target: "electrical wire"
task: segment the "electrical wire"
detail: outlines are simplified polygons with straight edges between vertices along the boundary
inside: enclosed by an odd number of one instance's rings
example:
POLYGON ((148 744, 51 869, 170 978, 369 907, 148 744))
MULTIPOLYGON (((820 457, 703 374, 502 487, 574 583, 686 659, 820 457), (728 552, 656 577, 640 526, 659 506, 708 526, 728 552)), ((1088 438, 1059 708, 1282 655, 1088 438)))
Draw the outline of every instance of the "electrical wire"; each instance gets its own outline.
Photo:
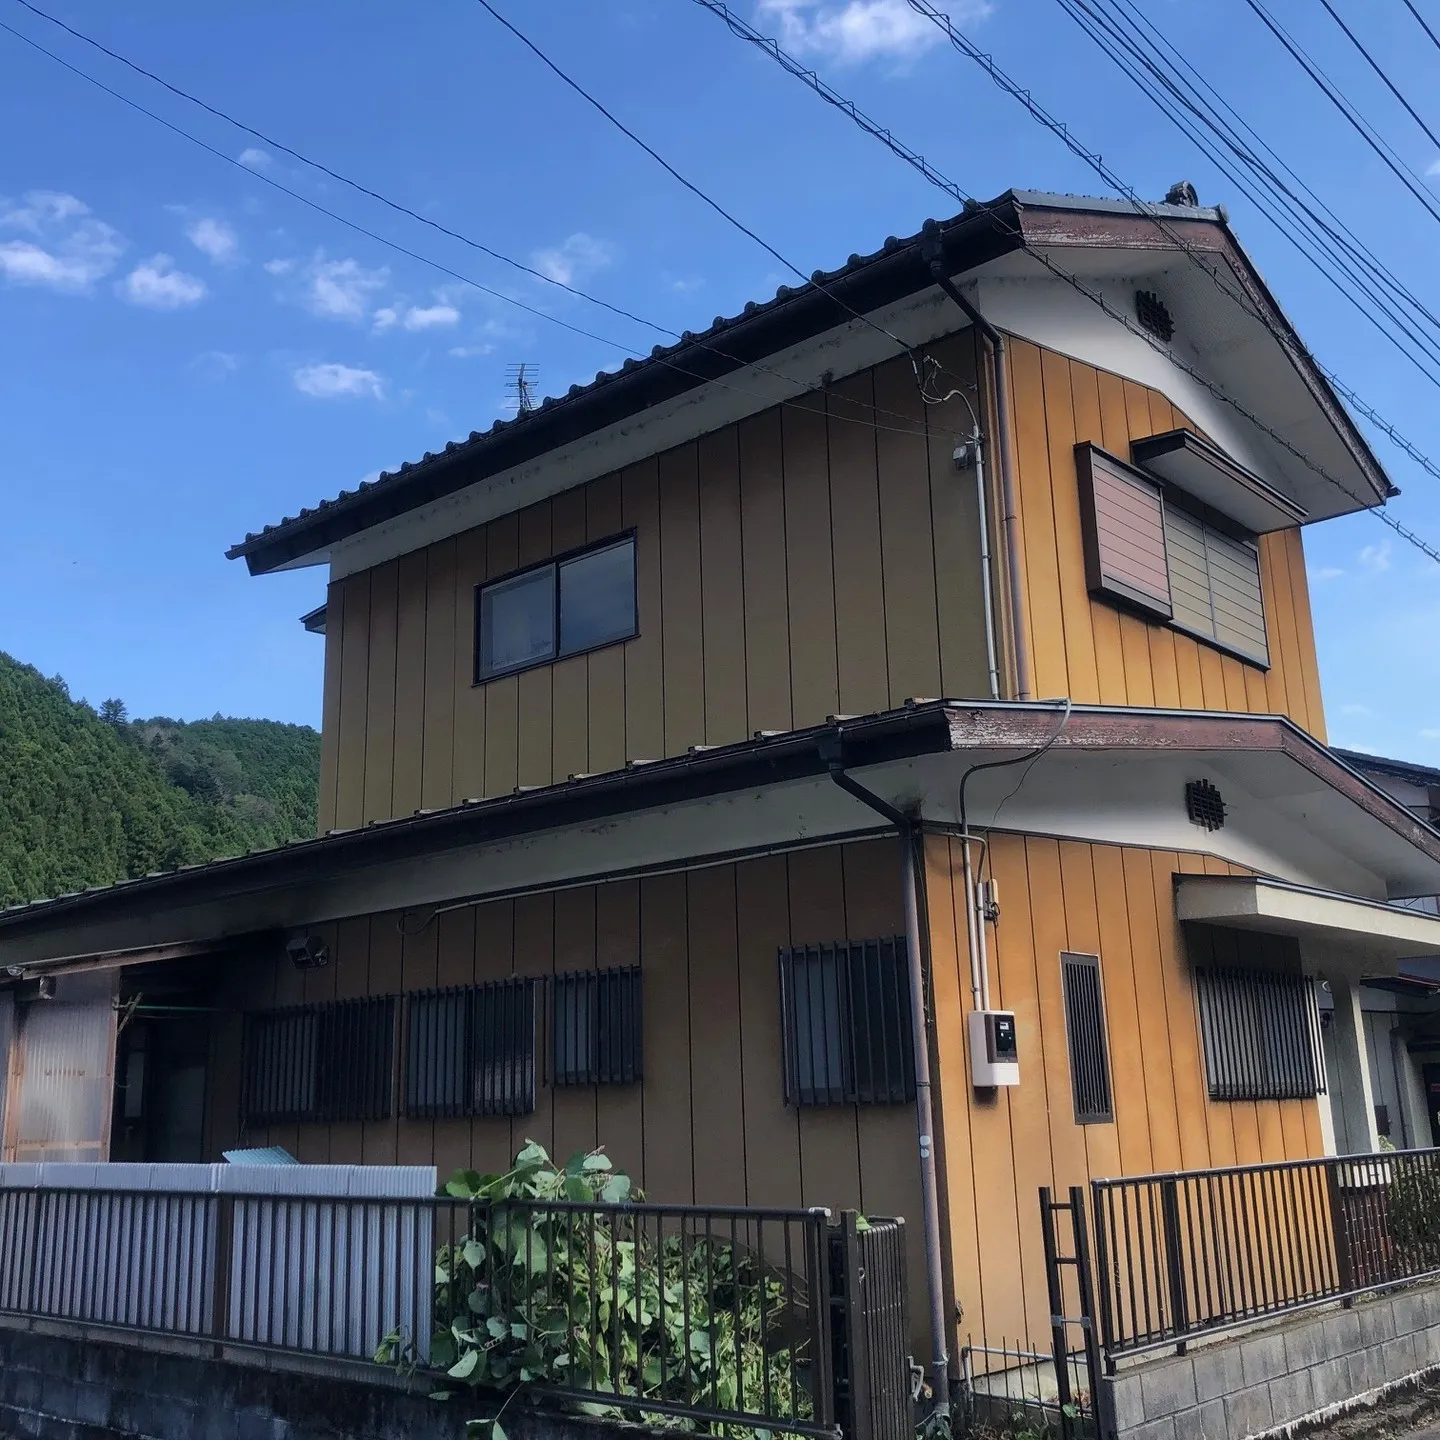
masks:
MULTIPOLYGON (((1110 303, 1039 250, 1027 247, 1026 253, 1194 380, 1312 471, 1439 564, 1440 552, 1397 519, 1361 496, 1280 433, 1110 303)), ((697 4, 723 20, 734 33, 780 62, 787 72, 821 94, 822 81, 782 50, 772 38, 762 36, 730 10, 723 0, 694 0, 697 4)), ((895 142, 889 131, 847 101, 837 106, 864 130, 963 204, 969 199, 961 189, 923 161, 910 148, 895 142)), ((1021 89, 994 62, 961 36, 959 48, 978 61, 997 84, 1062 137, 1077 154, 1090 157, 1061 123, 1048 116, 1028 92, 1021 89)), ((1157 222, 1179 248, 1190 256, 1218 284, 1222 283, 1189 246, 1117 177, 1116 185, 1134 204, 1138 214, 1157 222)), ((1019 231, 1002 220, 994 206, 970 206, 971 213, 989 212, 998 225, 1024 241, 1019 231)), ((1299 351, 1298 342, 1269 324, 1272 334, 1288 353, 1299 351)), ((936 14, 920 0, 907 0, 911 7, 929 18, 936 14)), ((958 37, 947 17, 937 16, 936 23, 958 37)))
POLYGON ((1258 0, 1244 0, 1292 57, 1401 182, 1435 219, 1440 220, 1440 206, 1413 170, 1402 161, 1317 64, 1274 18, 1258 0))
POLYGON ((1122 6, 1135 18, 1104 12, 1105 0, 1057 0, 1063 10, 1120 70, 1167 116, 1317 271, 1429 381, 1440 388, 1440 320, 1369 251, 1271 149, 1275 161, 1315 203, 1311 204, 1247 144, 1243 135, 1210 108, 1196 86, 1204 86, 1265 151, 1270 149, 1128 0, 1109 0, 1115 12, 1122 6), (1163 44, 1181 63, 1171 67, 1159 52, 1163 44), (1149 42, 1140 30, 1142 23, 1156 38, 1149 42), (1212 142, 1199 126, 1217 138, 1212 142))
POLYGON ((1440 38, 1423 17, 1412 0, 1403 0, 1407 8, 1436 47, 1440 50, 1440 38))
MULTIPOLYGON (((649 359, 685 377, 761 401, 765 406, 778 405, 814 413, 812 406, 798 404, 798 398, 777 398, 692 369, 652 350, 648 357, 626 344, 573 323, 487 285, 439 261, 383 235, 309 197, 272 176, 250 168, 232 156, 95 77, 21 31, 0 20, 0 30, 26 44, 81 79, 212 156, 359 235, 485 295, 636 360, 649 359)), ((844 401, 870 413, 913 423, 903 426, 885 425, 874 419, 827 410, 827 417, 880 431, 922 438, 930 432, 915 425, 913 417, 860 401, 844 401)), ((730 355, 704 342, 696 341, 700 348, 741 367, 777 378, 796 388, 798 395, 810 395, 818 385, 730 355)))
MULTIPOLYGON (((518 271, 605 310, 678 341, 686 338, 682 333, 598 297, 531 266, 447 226, 309 156, 179 86, 35 5, 31 0, 15 0, 24 9, 142 77, 245 134, 350 189, 518 271)), ((708 342, 694 341, 711 354, 795 385, 801 393, 808 393, 815 387, 753 361, 743 361, 708 342)), ((343 224, 351 223, 263 174, 258 174, 235 158, 211 149, 232 164, 343 224)), ((4 28, 128 105, 134 103, 19 32, 1 24, 4 28)), ((907 422, 912 416, 857 400, 855 405, 907 422)), ((609 345, 616 344, 570 325, 574 332, 609 345)), ((481 286, 486 294, 519 305, 517 300, 481 286)), ((531 313, 564 325, 544 311, 521 305, 531 313)), ((132 106, 151 118, 168 125, 162 118, 139 106, 132 106)), ((363 228, 359 232, 384 244, 390 243, 363 228)), ((639 357, 639 352, 620 346, 626 354, 639 357)), ((904 345, 885 331, 886 337, 904 345)), ((192 140, 189 132, 177 132, 192 140)))
POLYGON ((1440 139, 1416 110, 1374 58, 1369 50, 1334 7, 1330 0, 1321 0, 1321 4, 1373 70, 1434 145, 1440 148, 1440 139))
POLYGON ((890 340, 911 358, 918 384, 922 383, 919 366, 914 357, 914 348, 869 316, 854 309, 828 289, 819 278, 821 271, 808 275, 778 250, 677 169, 638 134, 562 68, 531 39, 522 32, 487 0, 475 0, 479 5, 528 49, 568 87, 596 110, 612 125, 654 160, 683 187, 797 276, 831 298, 845 312, 890 340))

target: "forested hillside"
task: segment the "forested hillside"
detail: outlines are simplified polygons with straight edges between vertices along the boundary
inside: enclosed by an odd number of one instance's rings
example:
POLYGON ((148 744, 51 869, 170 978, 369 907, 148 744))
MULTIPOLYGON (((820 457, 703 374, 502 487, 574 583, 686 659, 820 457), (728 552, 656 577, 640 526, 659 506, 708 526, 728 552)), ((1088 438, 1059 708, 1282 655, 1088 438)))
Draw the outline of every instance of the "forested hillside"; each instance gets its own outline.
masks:
POLYGON ((130 721, 120 700, 107 701, 100 712, 71 698, 63 680, 50 678, 0 652, 0 905, 67 892, 177 865, 229 855, 315 833, 320 736, 310 728, 261 720, 226 719, 180 722, 162 718, 130 721))

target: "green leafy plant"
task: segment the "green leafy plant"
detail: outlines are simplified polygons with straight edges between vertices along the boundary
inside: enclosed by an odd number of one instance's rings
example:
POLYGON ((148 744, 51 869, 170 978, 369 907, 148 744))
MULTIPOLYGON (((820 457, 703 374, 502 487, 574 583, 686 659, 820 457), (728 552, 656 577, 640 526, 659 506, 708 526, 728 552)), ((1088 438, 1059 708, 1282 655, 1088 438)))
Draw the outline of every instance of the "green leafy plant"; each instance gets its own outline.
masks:
MULTIPOLYGON (((811 1418, 814 1406, 796 1374, 804 1327, 790 1302, 796 1287, 762 1267, 757 1256, 726 1238, 663 1229, 649 1213, 627 1208, 640 1194, 601 1150, 577 1155, 558 1168, 542 1146, 530 1140, 503 1176, 457 1171, 441 1193, 471 1204, 467 1233, 439 1249, 436 1260, 434 1325, 428 1365, 461 1385, 504 1391, 535 1384, 604 1396, 584 1406, 597 1413, 666 1420, 645 1402, 811 1418), (563 1202, 581 1202, 607 1208, 569 1208, 563 1202)), ((420 1359, 398 1331, 382 1344, 377 1360, 414 1370, 420 1359)))
POLYGON ((1413 1269, 1428 1268, 1440 1259, 1440 1171, 1427 1167, 1404 1165, 1398 1167, 1386 1194, 1386 1225, 1392 1243, 1413 1269))

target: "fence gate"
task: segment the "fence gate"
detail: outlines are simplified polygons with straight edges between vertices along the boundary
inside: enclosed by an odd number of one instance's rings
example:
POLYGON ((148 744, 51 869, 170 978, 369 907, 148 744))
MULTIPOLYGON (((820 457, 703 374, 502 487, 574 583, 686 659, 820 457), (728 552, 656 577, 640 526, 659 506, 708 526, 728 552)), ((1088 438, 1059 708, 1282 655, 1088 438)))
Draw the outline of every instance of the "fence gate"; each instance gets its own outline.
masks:
POLYGON ((1064 1440, 1075 1440, 1093 1430, 1103 1437, 1113 1433, 1103 1413, 1106 1388, 1102 1383, 1098 1343, 1094 1324, 1095 1306, 1084 1187, 1071 1186, 1066 1201, 1055 1201, 1050 1187, 1040 1187, 1039 1200, 1061 1434, 1064 1440), (1067 1314, 1066 1268, 1073 1269, 1075 1310, 1067 1314), (1069 1336, 1073 1328, 1081 1331, 1080 1349, 1072 1350, 1069 1336))

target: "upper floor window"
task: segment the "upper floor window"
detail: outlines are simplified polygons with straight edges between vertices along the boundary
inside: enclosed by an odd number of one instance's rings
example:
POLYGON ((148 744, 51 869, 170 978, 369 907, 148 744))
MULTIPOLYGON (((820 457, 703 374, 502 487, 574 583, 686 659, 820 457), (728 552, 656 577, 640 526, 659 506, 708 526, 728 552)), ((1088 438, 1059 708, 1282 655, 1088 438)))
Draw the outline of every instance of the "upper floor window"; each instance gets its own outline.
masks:
POLYGON ((631 638, 638 632, 634 536, 624 536, 478 587, 476 613, 475 680, 481 681, 631 638))
POLYGON ((1092 594, 1116 600, 1252 662, 1269 665, 1258 547, 1253 538, 1200 502, 1191 500, 1091 445, 1076 446, 1088 585, 1092 594))

